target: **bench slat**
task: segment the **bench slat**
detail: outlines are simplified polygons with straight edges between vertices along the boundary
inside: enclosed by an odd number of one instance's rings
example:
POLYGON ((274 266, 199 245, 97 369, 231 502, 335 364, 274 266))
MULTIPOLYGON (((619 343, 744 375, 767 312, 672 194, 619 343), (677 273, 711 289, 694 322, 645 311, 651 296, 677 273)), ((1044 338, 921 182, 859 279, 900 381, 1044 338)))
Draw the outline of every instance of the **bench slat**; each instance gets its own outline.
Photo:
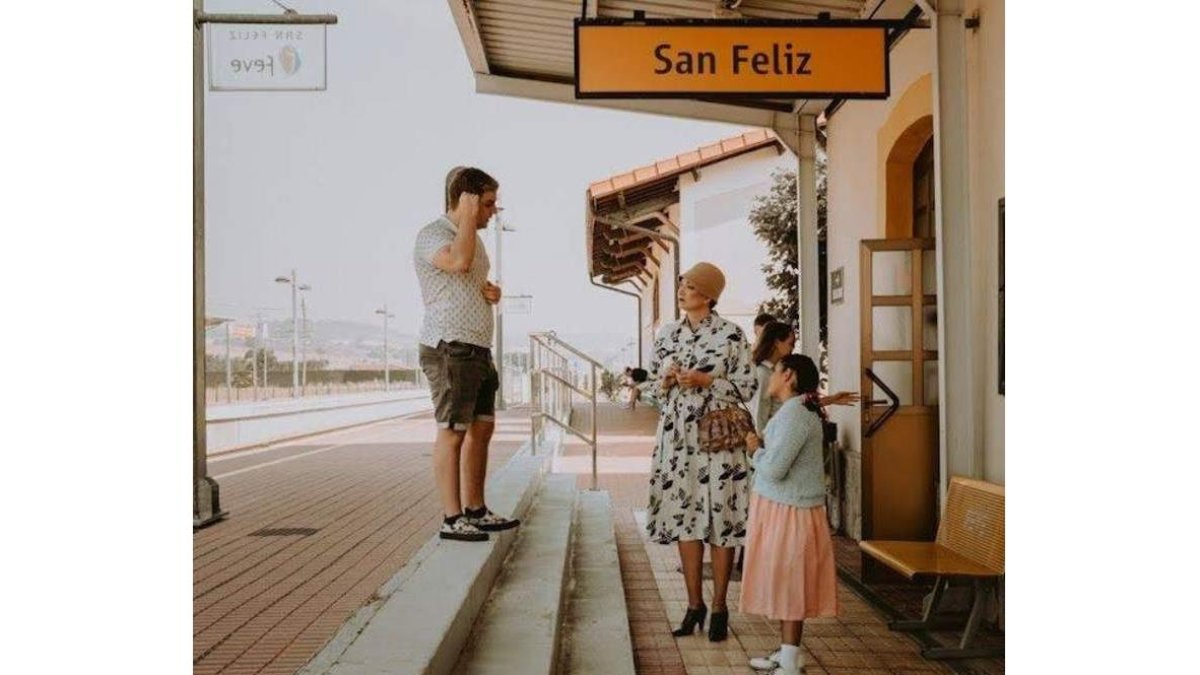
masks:
POLYGON ((929 542, 887 541, 868 541, 860 543, 861 549, 890 567, 911 579, 918 576, 938 576, 984 578, 1001 576, 1003 572, 979 564, 935 543, 929 542))

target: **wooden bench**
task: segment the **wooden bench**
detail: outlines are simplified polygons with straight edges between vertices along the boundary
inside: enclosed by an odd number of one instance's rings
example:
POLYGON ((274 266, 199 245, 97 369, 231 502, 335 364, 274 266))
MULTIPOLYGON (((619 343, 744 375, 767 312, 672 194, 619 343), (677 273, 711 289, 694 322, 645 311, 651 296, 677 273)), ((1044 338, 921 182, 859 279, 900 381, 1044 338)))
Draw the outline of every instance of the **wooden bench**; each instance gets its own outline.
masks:
POLYGON ((950 580, 970 580, 972 584, 972 605, 958 647, 942 647, 923 649, 922 656, 931 659, 1002 657, 1004 647, 986 648, 974 646, 973 641, 982 619, 988 597, 993 596, 1004 573, 1005 526, 1004 519, 1004 488, 987 482, 956 477, 951 479, 943 516, 934 542, 890 541, 864 541, 859 544, 864 552, 910 579, 936 577, 933 593, 920 621, 895 621, 888 625, 894 630, 915 631, 954 627, 961 623, 934 615, 950 580))

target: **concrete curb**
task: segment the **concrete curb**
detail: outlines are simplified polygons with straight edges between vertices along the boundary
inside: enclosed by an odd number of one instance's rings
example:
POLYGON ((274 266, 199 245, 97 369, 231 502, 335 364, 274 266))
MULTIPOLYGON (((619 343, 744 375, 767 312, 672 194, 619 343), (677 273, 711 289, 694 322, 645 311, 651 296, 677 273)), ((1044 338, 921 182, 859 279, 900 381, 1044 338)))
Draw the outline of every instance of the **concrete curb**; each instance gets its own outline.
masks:
POLYGON ((605 491, 594 492, 588 491, 579 494, 576 518, 576 540, 572 556, 573 577, 570 595, 569 624, 565 634, 562 672, 578 675, 634 675, 633 647, 612 517, 611 496, 605 491))
POLYGON ((472 632, 470 641, 453 671, 457 675, 554 675, 557 670, 561 632, 566 608, 574 514, 576 499, 575 476, 553 475, 547 477, 530 512, 529 522, 522 526, 520 536, 472 632))
MULTIPOLYGON (((352 615, 335 635, 296 675, 358 675, 392 673, 417 673, 435 675, 450 673, 520 528, 493 534, 489 543, 451 542, 432 537, 413 558, 374 594, 372 600, 352 615)), ((525 519, 545 473, 549 452, 532 458, 528 442, 488 482, 488 500, 494 511, 525 519)))

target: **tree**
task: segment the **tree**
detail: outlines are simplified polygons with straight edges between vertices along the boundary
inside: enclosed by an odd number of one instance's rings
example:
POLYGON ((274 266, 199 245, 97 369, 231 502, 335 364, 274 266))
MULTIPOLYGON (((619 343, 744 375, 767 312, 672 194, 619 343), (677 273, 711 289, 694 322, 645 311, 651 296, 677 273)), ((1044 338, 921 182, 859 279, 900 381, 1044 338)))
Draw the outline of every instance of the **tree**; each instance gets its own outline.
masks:
POLYGON ((777 171, 772 173, 772 186, 768 194, 756 197, 749 218, 757 237, 768 246, 767 262, 761 267, 773 295, 760 304, 759 311, 768 313, 794 326, 799 325, 797 226, 797 174, 793 171, 777 171))
MULTIPOLYGON (((799 309, 798 214, 797 173, 793 171, 777 171, 772 174, 773 183, 769 194, 757 196, 750 217, 755 234, 768 245, 768 262, 761 267, 773 295, 760 304, 759 311, 766 312, 799 329, 799 309)), ((818 129, 815 158, 818 240, 818 289, 820 358, 821 386, 825 387, 828 373, 827 268, 826 249, 828 160, 825 148, 825 135, 818 129)))
MULTIPOLYGON (((749 217, 755 233, 768 246, 768 262, 761 267, 766 276, 767 286, 774 294, 759 305, 759 311, 768 313, 793 326, 799 327, 799 308, 798 213, 797 172, 788 170, 773 171, 771 192, 757 197, 749 217)), ((825 245, 827 160, 823 145, 823 139, 819 133, 816 157, 818 234, 819 246, 822 253, 825 245)), ((821 280, 821 306, 824 313, 824 273, 818 273, 821 280)), ((823 316, 820 323, 822 329, 821 340, 825 339, 825 322, 823 316)))

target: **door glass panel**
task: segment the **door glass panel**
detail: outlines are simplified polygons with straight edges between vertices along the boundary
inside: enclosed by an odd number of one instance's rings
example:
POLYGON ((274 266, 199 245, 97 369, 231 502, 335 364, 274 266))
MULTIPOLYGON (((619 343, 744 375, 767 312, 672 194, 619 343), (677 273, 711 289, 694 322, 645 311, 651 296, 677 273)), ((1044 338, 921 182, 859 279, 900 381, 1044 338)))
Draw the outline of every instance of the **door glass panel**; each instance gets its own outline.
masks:
MULTIPOLYGON (((900 400, 900 404, 907 406, 913 405, 913 383, 912 379, 913 365, 911 361, 903 361, 891 362, 875 361, 872 371, 893 391, 900 400)), ((872 399, 879 401, 890 401, 884 391, 877 384, 872 383, 873 390, 872 399)))
POLYGON ((924 383, 925 405, 930 406, 935 406, 939 405, 938 375, 938 361, 926 361, 924 364, 925 378, 924 383))
POLYGON ((938 349, 938 319, 936 306, 923 306, 922 310, 924 318, 923 332, 923 345, 924 349, 934 351, 938 349))
POLYGON ((872 340, 874 351, 908 351, 912 349, 912 317, 913 309, 909 306, 875 306, 873 310, 872 340))
POLYGON ((924 250, 922 256, 922 266, 923 292, 927 295, 936 295, 936 250, 924 250))
POLYGON ((911 294, 912 287, 911 268, 911 253, 907 251, 886 251, 873 253, 872 264, 872 282, 874 295, 906 295, 911 294))

